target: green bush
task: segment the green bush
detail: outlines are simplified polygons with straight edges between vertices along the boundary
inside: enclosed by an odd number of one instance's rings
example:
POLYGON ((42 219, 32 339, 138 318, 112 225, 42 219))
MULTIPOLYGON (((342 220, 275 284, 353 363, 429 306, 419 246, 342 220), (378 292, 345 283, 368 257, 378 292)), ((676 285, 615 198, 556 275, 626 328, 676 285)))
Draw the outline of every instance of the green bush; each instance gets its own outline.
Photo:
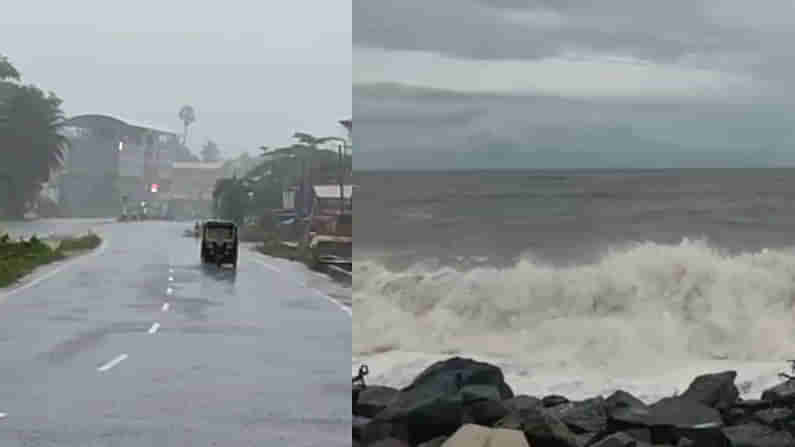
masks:
POLYGON ((98 247, 101 243, 101 238, 95 234, 91 233, 87 235, 75 238, 68 238, 61 241, 58 250, 65 251, 90 250, 98 247))
POLYGON ((32 272, 36 267, 62 259, 65 257, 60 250, 54 250, 34 236, 30 240, 13 242, 7 234, 0 238, 0 287, 5 287, 12 284, 20 278, 32 272))

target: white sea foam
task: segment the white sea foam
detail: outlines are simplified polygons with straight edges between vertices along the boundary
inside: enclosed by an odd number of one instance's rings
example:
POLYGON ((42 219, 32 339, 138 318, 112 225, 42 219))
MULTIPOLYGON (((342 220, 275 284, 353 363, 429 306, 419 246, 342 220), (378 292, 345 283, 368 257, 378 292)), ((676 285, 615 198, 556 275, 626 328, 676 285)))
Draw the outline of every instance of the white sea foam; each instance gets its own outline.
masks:
POLYGON ((527 259, 508 269, 479 267, 463 272, 421 263, 403 272, 392 272, 375 262, 356 260, 353 287, 355 315, 353 322, 354 366, 366 360, 374 373, 382 363, 383 380, 398 382, 426 367, 430 361, 454 354, 489 359, 508 368, 506 372, 530 391, 599 392, 612 387, 623 387, 650 396, 669 395, 687 385, 694 375, 722 368, 739 370, 747 393, 775 382, 775 373, 786 369, 782 360, 795 357, 795 252, 788 250, 765 250, 754 253, 727 254, 701 241, 684 240, 678 245, 643 243, 611 251, 594 264, 558 269, 527 259))

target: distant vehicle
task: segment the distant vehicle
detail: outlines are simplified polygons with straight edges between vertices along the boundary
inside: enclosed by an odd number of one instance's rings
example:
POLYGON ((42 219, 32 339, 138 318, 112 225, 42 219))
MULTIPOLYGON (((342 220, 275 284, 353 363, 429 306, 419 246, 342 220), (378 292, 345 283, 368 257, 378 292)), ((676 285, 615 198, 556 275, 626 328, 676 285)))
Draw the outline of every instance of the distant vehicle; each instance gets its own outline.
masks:
POLYGON ((225 221, 211 220, 203 223, 202 227, 201 254, 201 259, 203 264, 212 263, 217 264, 219 267, 224 264, 231 264, 236 268, 238 256, 238 247, 239 243, 237 226, 232 222, 225 221))

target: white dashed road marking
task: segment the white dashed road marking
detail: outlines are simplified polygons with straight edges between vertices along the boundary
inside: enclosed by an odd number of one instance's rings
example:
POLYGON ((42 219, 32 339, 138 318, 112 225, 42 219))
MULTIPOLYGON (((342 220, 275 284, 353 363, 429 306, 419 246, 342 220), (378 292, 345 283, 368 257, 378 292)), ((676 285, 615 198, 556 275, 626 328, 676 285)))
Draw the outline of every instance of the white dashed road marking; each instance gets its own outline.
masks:
POLYGON ((5 413, 0 412, 0 419, 3 419, 7 417, 8 415, 9 414, 5 413))
POLYGON ((128 354, 122 354, 107 363, 103 365, 98 368, 98 371, 103 372, 107 371, 116 366, 123 361, 128 358, 128 354))
POLYGON ((169 295, 173 294, 173 288, 169 287, 168 287, 166 291, 167 295, 169 295))
MULTIPOLYGON (((298 284, 310 290, 317 295, 325 299, 336 306, 351 317, 352 317, 352 309, 327 295, 310 287, 305 283, 304 283, 287 278, 285 274, 283 277, 288 281, 293 283, 298 284)), ((279 268, 274 267, 259 259, 254 258, 255 261, 264 267, 268 269, 279 273, 283 273, 279 268)))
POLYGON ((150 328, 148 331, 149 334, 153 334, 156 333, 160 326, 160 324, 156 322, 150 327, 150 328))
POLYGON ((164 303, 161 309, 163 312, 168 311, 170 306, 168 302, 167 302, 165 303, 164 303))

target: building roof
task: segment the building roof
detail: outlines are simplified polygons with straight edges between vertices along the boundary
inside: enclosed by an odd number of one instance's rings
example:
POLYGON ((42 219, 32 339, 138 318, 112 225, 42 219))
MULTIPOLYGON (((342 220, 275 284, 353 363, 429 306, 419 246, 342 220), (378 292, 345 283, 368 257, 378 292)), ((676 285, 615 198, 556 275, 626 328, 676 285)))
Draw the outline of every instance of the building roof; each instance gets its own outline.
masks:
POLYGON ((223 168, 225 161, 220 161, 218 162, 173 162, 172 165, 173 169, 201 169, 210 170, 219 169, 223 168))
POLYGON ((167 134, 176 136, 181 132, 179 132, 166 126, 161 126, 139 121, 132 120, 108 114, 84 114, 71 117, 66 120, 64 124, 67 125, 81 125, 81 123, 88 123, 94 120, 110 120, 122 125, 140 129, 154 131, 163 134, 167 134))
MULTIPOLYGON (((315 196, 323 199, 330 198, 340 198, 340 185, 314 185, 315 196)), ((351 198, 353 193, 354 185, 344 185, 344 198, 351 198)))

